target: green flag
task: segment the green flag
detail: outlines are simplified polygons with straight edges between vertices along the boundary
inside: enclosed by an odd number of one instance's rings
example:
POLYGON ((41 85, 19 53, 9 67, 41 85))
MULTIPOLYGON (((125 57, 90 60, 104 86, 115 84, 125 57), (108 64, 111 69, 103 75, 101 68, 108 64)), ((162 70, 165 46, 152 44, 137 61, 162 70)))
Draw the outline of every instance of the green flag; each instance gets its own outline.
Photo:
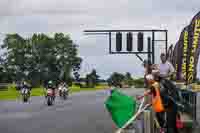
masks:
POLYGON ((112 93, 111 96, 109 96, 105 103, 105 105, 108 111, 111 115, 112 119, 116 125, 120 128, 135 114, 136 108, 136 103, 134 99, 134 98, 128 96, 115 89, 112 93))

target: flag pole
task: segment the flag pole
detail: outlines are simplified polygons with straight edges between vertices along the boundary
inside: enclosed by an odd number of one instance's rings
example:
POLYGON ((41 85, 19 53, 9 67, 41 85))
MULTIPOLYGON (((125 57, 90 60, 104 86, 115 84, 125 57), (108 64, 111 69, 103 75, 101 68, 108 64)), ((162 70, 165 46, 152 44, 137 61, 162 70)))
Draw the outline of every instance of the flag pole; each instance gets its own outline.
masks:
MULTIPOLYGON (((140 108, 138 111, 133 117, 129 119, 130 120, 125 123, 127 124, 124 124, 124 126, 118 129, 115 133, 121 133, 123 130, 124 129, 137 118, 140 114, 150 106, 152 105, 150 104, 146 104, 144 108, 140 108)), ((142 103, 143 106, 144 102, 144 100, 142 103)), ((141 105, 140 107, 142 107, 141 105)))

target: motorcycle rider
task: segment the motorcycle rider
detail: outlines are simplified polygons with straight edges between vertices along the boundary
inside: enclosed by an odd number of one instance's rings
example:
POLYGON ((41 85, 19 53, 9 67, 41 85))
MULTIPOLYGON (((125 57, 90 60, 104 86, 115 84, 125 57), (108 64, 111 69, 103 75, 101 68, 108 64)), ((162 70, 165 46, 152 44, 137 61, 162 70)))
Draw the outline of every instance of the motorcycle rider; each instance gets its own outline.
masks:
POLYGON ((54 98, 55 98, 56 94, 55 96, 56 92, 55 91, 56 89, 53 84, 53 81, 49 80, 51 81, 48 81, 46 88, 47 89, 52 89, 54 98))
POLYGON ((65 90, 68 94, 68 85, 66 83, 62 82, 61 81, 61 85, 60 83, 58 90, 59 90, 59 95, 61 96, 63 91, 65 90))
POLYGON ((64 82, 63 89, 67 91, 69 90, 69 86, 65 83, 64 82))
POLYGON ((64 83, 65 82, 61 82, 58 87, 59 92, 59 96, 61 96, 62 91, 64 83))
POLYGON ((30 97, 31 92, 31 88, 26 81, 23 81, 20 87, 21 92, 23 93, 25 93, 21 91, 25 91, 22 89, 27 89, 28 90, 28 94, 30 97))

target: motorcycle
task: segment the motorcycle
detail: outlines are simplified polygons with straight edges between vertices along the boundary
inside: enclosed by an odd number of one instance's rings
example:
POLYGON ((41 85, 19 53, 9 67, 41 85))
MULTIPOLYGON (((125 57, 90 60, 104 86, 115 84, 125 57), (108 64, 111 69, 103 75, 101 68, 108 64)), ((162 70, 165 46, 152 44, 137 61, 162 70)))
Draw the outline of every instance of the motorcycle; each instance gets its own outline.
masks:
POLYGON ((59 90, 59 96, 65 100, 68 98, 68 89, 66 88, 62 88, 64 89, 59 90))
POLYGON ((53 105, 53 103, 55 99, 55 97, 52 89, 47 89, 47 96, 46 94, 47 105, 49 106, 53 105))
POLYGON ((30 93, 28 88, 22 88, 21 92, 22 96, 23 102, 28 102, 29 96, 30 98, 30 93))

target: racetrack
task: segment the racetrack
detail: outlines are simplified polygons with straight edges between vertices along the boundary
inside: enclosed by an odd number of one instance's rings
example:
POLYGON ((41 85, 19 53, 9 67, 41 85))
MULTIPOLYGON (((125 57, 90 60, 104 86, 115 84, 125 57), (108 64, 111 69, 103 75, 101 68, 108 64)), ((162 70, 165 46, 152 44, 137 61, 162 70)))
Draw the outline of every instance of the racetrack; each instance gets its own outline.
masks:
MULTIPOLYGON (((46 105, 43 97, 33 97, 30 103, 25 104, 20 101, 0 101, 0 131, 3 133, 82 133, 80 132, 87 133, 111 133, 115 130, 111 119, 108 113, 104 107, 104 102, 109 94, 105 89, 100 91, 92 92, 82 92, 71 95, 68 100, 64 101, 59 99, 59 96, 56 100, 56 102, 53 106, 49 107, 46 105)), ((131 95, 139 94, 143 91, 141 90, 130 90, 125 92, 131 95)))

